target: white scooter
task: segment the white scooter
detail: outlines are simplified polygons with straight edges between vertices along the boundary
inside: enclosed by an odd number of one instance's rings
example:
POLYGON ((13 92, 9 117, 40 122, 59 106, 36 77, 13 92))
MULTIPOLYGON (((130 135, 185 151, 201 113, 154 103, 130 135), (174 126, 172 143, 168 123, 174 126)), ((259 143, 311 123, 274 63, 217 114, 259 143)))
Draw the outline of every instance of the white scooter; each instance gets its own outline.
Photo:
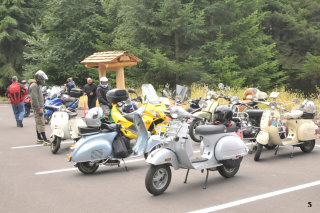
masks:
POLYGON ((53 154, 57 153, 60 148, 61 142, 63 140, 71 139, 75 141, 77 141, 81 136, 79 133, 78 127, 85 127, 87 126, 85 122, 82 118, 78 117, 76 112, 72 112, 62 105, 56 108, 60 109, 52 114, 51 123, 51 128, 52 132, 50 137, 54 139, 52 140, 51 145, 51 151, 53 154))
POLYGON ((170 165, 176 170, 181 168, 188 169, 184 182, 186 183, 188 175, 190 169, 194 169, 203 171, 207 170, 204 188, 205 190, 207 183, 209 170, 213 171, 217 169, 222 176, 228 178, 232 177, 238 172, 243 156, 247 155, 247 149, 244 143, 239 136, 235 133, 236 129, 235 123, 231 122, 232 112, 227 106, 228 111, 219 111, 218 107, 215 113, 222 113, 222 119, 228 122, 227 127, 225 124, 213 125, 202 125, 196 128, 196 133, 202 136, 203 140, 201 142, 200 148, 201 158, 192 158, 193 152, 192 143, 188 135, 188 128, 187 119, 195 116, 189 113, 180 107, 170 108, 171 117, 175 118, 166 125, 162 126, 160 134, 164 146, 151 152, 146 161, 150 166, 145 179, 145 185, 147 190, 154 195, 158 195, 164 192, 170 184, 171 178, 171 174, 170 165))

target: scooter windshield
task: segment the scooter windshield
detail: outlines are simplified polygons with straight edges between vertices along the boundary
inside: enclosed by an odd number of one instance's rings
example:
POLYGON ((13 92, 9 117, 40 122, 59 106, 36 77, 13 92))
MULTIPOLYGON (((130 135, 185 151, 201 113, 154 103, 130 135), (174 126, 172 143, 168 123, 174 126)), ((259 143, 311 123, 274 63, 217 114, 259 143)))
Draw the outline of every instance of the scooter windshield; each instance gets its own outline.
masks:
POLYGON ((142 87, 142 93, 143 103, 147 103, 148 102, 154 104, 160 104, 161 102, 159 97, 156 92, 154 88, 151 84, 143 84, 142 87))
POLYGON ((48 98, 50 99, 54 99, 53 98, 61 96, 61 87, 59 86, 53 86, 50 90, 48 94, 48 98))

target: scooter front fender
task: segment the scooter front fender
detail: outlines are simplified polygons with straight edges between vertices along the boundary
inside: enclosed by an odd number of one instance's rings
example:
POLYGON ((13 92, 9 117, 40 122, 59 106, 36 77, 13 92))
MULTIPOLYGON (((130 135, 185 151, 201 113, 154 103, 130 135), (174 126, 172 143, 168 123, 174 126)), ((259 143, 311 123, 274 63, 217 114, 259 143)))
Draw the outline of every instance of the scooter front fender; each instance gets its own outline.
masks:
POLYGON ((164 148, 160 148, 151 152, 151 153, 146 160, 147 163, 154 165, 170 164, 175 170, 179 169, 179 165, 178 160, 174 152, 168 149, 164 148))
POLYGON ((70 153, 71 161, 76 162, 88 162, 102 160, 107 158, 108 157, 113 157, 112 147, 112 143, 114 139, 118 133, 116 132, 110 132, 108 133, 102 133, 88 136, 84 136, 76 143, 72 152, 70 153))
POLYGON ((62 138, 64 138, 64 134, 63 130, 59 129, 54 129, 52 132, 51 136, 50 137, 56 136, 62 138))
POLYGON ((257 142, 263 145, 264 145, 268 144, 269 140, 269 136, 270 137, 268 132, 262 131, 260 131, 257 136, 256 139, 257 142))

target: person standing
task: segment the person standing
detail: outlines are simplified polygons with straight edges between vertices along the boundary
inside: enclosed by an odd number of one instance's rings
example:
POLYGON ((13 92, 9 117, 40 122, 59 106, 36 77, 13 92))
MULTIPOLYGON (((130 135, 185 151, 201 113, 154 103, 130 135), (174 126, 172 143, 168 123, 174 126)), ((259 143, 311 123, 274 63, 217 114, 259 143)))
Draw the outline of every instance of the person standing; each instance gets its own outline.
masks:
POLYGON ((44 100, 42 92, 42 86, 48 78, 46 74, 41 70, 38 70, 35 74, 35 78, 36 82, 33 82, 30 86, 30 88, 31 106, 34 112, 35 122, 36 124, 37 142, 39 144, 43 143, 45 145, 50 145, 50 143, 47 138, 45 132, 44 108, 44 100))
POLYGON ((12 83, 8 88, 5 94, 9 99, 10 97, 10 103, 11 103, 15 118, 17 126, 18 127, 23 127, 23 120, 25 113, 25 108, 24 99, 28 92, 27 88, 21 84, 18 83, 18 78, 15 76, 13 76, 12 79, 12 83))
POLYGON ((100 107, 102 108, 104 115, 109 115, 110 113, 111 102, 110 104, 108 101, 106 95, 108 91, 112 89, 113 88, 109 85, 108 84, 108 79, 106 77, 102 77, 101 79, 100 77, 100 83, 98 87, 97 88, 97 95, 100 107))
POLYGON ((87 95, 88 99, 88 108, 90 109, 96 107, 97 94, 96 96, 97 85, 94 83, 93 83, 91 78, 88 78, 87 81, 87 83, 84 88, 84 94, 87 95))

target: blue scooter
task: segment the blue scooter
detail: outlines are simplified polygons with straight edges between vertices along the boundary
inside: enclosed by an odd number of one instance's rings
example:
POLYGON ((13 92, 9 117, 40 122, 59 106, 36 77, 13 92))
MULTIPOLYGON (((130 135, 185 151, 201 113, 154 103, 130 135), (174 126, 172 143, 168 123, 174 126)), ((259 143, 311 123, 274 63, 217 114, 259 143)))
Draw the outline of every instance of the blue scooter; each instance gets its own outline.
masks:
POLYGON ((150 137, 150 133, 148 132, 141 116, 145 109, 142 107, 136 111, 128 114, 133 117, 134 123, 138 130, 138 137, 136 143, 132 149, 132 152, 125 157, 119 157, 115 156, 114 143, 119 137, 124 137, 120 131, 121 125, 116 123, 108 124, 103 128, 83 128, 79 127, 79 131, 82 136, 78 142, 70 147, 71 152, 66 159, 70 162, 76 162, 75 166, 84 174, 92 174, 98 169, 99 165, 120 166, 120 159, 142 156, 147 157, 149 153, 162 145, 162 143, 158 135, 154 135, 150 137))

